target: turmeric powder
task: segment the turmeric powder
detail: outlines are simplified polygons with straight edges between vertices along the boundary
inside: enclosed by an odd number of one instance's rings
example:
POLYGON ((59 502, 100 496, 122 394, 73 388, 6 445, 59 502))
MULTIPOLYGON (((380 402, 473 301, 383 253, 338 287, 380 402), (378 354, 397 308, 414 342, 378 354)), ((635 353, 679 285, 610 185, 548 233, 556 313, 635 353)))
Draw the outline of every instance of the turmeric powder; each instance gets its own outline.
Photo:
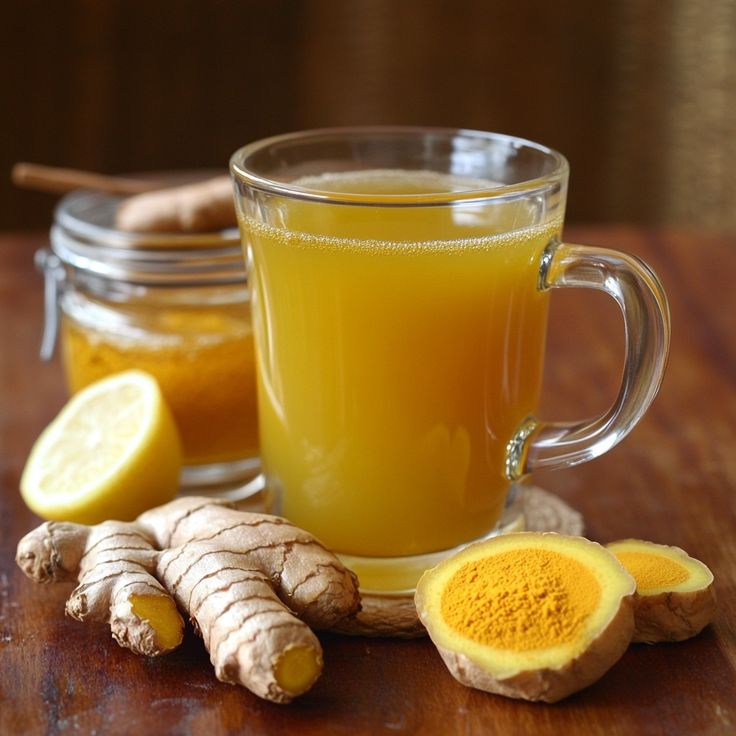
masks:
POLYGON ((419 616, 453 676, 463 684, 511 697, 554 702, 598 680, 623 655, 633 635, 635 581, 614 556, 601 546, 583 538, 550 533, 524 532, 504 535, 470 546, 424 573, 417 586, 415 600, 419 616))
POLYGON ((612 543, 606 546, 633 576, 637 585, 634 642, 656 643, 666 641, 681 641, 696 635, 711 621, 716 608, 713 573, 702 562, 689 556, 685 551, 677 547, 658 544, 641 540, 629 539, 612 543))
POLYGON ((651 590, 678 585, 688 579, 688 572, 682 564, 664 556, 635 551, 622 551, 615 554, 621 563, 631 572, 637 583, 637 592, 641 594, 651 590))
POLYGON ((467 563, 451 577, 442 594, 441 609, 444 620, 458 632, 484 645, 516 651, 526 651, 570 643, 580 635, 588 619, 599 604, 601 591, 597 579, 583 563, 557 552, 545 549, 514 549, 506 552, 467 563))

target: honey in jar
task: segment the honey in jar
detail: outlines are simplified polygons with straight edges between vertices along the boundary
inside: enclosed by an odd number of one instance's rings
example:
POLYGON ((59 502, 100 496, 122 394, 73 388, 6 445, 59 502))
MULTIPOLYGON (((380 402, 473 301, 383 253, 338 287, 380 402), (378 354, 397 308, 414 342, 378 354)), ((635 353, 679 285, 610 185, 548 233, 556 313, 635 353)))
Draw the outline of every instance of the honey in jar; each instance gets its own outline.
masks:
POLYGON ((245 266, 236 229, 204 234, 180 233, 171 234, 122 232, 114 227, 114 213, 120 198, 97 192, 78 191, 66 196, 59 204, 51 234, 51 249, 37 256, 46 273, 47 331, 44 350, 48 357, 56 330, 60 331, 62 364, 70 394, 107 375, 131 368, 139 368, 155 375, 174 414, 184 449, 183 487, 196 490, 237 486, 254 475, 258 468, 258 437, 253 342, 245 266))

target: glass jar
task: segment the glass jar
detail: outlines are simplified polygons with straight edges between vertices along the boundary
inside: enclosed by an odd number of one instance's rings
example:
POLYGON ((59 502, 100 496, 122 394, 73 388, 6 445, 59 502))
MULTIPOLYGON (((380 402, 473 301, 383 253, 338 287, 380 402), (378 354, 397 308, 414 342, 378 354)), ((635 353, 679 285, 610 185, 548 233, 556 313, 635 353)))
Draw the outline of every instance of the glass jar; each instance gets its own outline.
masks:
POLYGON ((201 234, 129 233, 114 228, 115 210, 121 198, 99 192, 77 191, 63 198, 57 208, 50 238, 51 250, 38 251, 37 262, 45 275, 46 322, 41 356, 49 360, 60 333, 62 365, 70 394, 104 376, 133 367, 155 375, 175 417, 184 449, 183 491, 234 490, 255 476, 259 469, 254 354, 245 265, 237 229, 201 234))

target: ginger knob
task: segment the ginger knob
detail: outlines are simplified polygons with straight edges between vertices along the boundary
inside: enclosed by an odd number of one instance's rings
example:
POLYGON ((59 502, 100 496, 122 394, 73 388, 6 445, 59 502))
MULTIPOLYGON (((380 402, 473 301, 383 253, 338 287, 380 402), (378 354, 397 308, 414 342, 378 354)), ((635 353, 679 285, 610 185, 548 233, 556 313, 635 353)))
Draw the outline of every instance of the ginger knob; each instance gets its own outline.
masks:
POLYGON ((184 185, 145 192, 130 197, 122 201, 117 210, 115 223, 118 228, 125 231, 170 233, 177 232, 211 232, 234 226, 236 222, 232 183, 228 175, 224 175, 207 180, 184 185))
POLYGON ((94 526, 49 522, 32 531, 18 544, 17 563, 29 577, 41 583, 78 578, 79 584, 67 603, 67 613, 80 620, 108 621, 117 643, 143 655, 158 655, 177 647, 182 638, 183 623, 178 610, 185 611, 206 645, 218 679, 245 686, 260 697, 283 704, 309 690, 323 670, 322 649, 313 628, 330 628, 359 611, 360 603, 356 577, 313 537, 280 517, 239 511, 225 501, 196 497, 182 497, 146 512, 133 522, 107 522, 94 526))
POLYGON ((536 701, 555 702, 597 681, 622 655, 629 644, 634 628, 634 580, 605 548, 584 538, 548 533, 524 532, 505 535, 472 545, 424 573, 418 584, 415 599, 419 615, 452 675, 463 684, 510 697, 536 701))
POLYGON ((652 643, 681 641, 697 635, 711 621, 716 608, 713 574, 704 563, 690 556, 681 548, 633 539, 626 539, 606 545, 636 580, 637 590, 634 642, 652 643))

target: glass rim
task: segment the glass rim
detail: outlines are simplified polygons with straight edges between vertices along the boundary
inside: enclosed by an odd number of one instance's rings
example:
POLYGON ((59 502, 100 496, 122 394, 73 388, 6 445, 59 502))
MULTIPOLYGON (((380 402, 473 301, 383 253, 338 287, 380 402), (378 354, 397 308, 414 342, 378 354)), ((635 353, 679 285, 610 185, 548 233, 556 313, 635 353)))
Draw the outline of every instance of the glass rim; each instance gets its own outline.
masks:
POLYGON ((164 254, 182 250, 200 250, 209 251, 240 247, 239 234, 236 226, 208 232, 170 232, 122 231, 114 224, 115 210, 126 197, 96 190, 78 189, 64 195, 54 207, 54 224, 81 242, 97 244, 101 249, 130 249, 131 253, 156 252, 164 254))
POLYGON ((93 274, 101 278, 134 284, 198 286, 247 283, 247 279, 239 233, 236 227, 208 233, 152 233, 119 231, 113 224, 114 209, 122 198, 93 190, 77 190, 64 196, 56 206, 54 221, 49 232, 49 245, 53 253, 65 265, 82 274, 93 274))
POLYGON ((554 149, 534 141, 513 135, 465 128, 410 126, 349 126, 316 128, 276 135, 254 141, 237 149, 230 158, 229 165, 231 176, 238 182, 263 192, 318 203, 389 207, 414 207, 446 205, 493 200, 519 199, 545 192, 560 186, 569 174, 569 165, 566 158, 554 149), (555 162, 552 170, 545 174, 515 183, 445 192, 414 194, 372 194, 340 192, 300 186, 276 180, 249 169, 246 162, 249 157, 276 144, 334 138, 348 139, 355 137, 412 135, 416 137, 428 135, 459 137, 501 142, 514 147, 531 149, 555 162))

